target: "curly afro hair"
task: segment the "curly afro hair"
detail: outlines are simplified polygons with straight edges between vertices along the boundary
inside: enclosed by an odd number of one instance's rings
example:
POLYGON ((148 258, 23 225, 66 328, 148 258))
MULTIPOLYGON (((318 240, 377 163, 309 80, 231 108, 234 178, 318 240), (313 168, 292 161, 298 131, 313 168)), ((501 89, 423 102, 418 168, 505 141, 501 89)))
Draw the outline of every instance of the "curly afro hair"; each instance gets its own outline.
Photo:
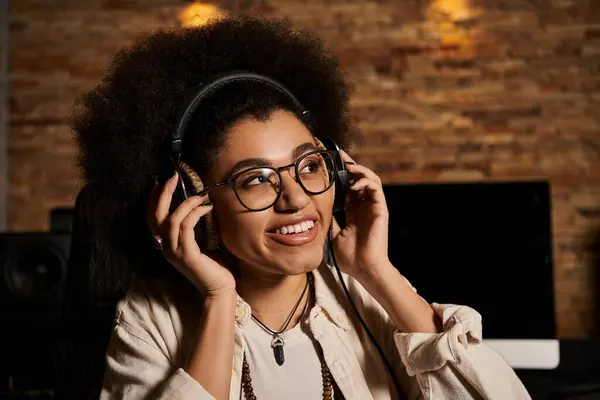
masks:
MULTIPOLYGON (((109 259, 120 262, 105 262, 92 271, 93 284, 99 296, 123 293, 136 266, 143 265, 146 272, 156 260, 145 221, 148 194, 161 167, 170 155, 168 140, 174 128, 178 107, 190 89, 216 74, 231 70, 244 70, 266 75, 283 83, 312 114, 311 129, 314 135, 330 137, 344 148, 351 139, 348 107, 350 87, 340 66, 318 38, 308 32, 296 30, 284 21, 251 18, 217 20, 198 28, 156 32, 141 42, 118 53, 100 84, 81 98, 72 124, 80 149, 79 163, 84 179, 93 185, 94 226, 98 251, 109 259)), ((289 101, 276 91, 257 83, 231 83, 210 95, 195 113, 183 141, 183 158, 201 177, 208 171, 226 138, 224 132, 241 118, 250 117, 265 120, 277 109, 294 110, 289 101)))

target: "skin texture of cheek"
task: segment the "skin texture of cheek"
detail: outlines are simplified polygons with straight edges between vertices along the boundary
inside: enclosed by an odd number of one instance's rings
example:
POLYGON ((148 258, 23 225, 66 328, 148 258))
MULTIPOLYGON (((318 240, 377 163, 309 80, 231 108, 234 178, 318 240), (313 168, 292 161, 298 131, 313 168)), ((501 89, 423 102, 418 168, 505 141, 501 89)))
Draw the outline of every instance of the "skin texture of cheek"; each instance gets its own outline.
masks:
POLYGON ((243 212, 233 212, 223 204, 215 203, 216 212, 224 217, 218 217, 221 241, 230 252, 238 259, 241 269, 251 268, 256 272, 271 275, 298 275, 312 270, 319 266, 322 260, 324 247, 331 218, 331 210, 333 202, 332 190, 321 195, 312 197, 313 207, 318 216, 319 226, 317 237, 311 242, 300 246, 287 246, 276 242, 269 238, 266 232, 267 224, 273 217, 270 213, 275 213, 273 209, 255 213, 243 212), (220 208, 224 208, 222 212, 218 212, 220 208))

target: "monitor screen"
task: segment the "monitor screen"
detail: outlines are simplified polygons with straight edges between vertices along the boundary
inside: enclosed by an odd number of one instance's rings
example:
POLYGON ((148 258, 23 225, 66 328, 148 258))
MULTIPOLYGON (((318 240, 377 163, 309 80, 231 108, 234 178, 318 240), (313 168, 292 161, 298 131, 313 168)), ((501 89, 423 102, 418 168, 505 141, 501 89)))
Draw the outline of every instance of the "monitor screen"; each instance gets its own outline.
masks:
POLYGON ((545 182, 504 182, 500 183, 462 183, 391 185, 383 187, 390 214, 389 229, 389 256, 392 262, 428 302, 461 304, 471 306, 482 314, 484 339, 556 339, 554 302, 550 204, 549 185, 545 182))

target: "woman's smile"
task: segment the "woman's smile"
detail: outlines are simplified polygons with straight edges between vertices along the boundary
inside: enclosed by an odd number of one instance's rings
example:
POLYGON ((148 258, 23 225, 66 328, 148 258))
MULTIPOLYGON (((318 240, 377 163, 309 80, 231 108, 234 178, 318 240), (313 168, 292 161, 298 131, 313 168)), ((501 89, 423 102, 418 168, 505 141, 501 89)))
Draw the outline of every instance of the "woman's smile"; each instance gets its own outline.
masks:
POLYGON ((300 246, 314 241, 318 236, 320 225, 317 220, 305 219, 303 222, 294 224, 285 225, 278 228, 274 232, 270 231, 266 232, 267 237, 272 240, 281 244, 289 246, 300 246))

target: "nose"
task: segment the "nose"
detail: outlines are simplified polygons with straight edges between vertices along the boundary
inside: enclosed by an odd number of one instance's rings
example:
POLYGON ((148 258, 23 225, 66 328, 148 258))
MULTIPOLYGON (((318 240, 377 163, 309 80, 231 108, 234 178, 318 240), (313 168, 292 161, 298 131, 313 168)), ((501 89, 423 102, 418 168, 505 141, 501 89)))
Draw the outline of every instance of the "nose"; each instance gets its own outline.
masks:
POLYGON ((281 172, 281 194, 278 200, 274 206, 277 211, 284 211, 282 212, 293 210, 293 211, 300 210, 307 206, 310 201, 310 197, 303 189, 300 184, 296 179, 294 168, 290 168, 281 172))

